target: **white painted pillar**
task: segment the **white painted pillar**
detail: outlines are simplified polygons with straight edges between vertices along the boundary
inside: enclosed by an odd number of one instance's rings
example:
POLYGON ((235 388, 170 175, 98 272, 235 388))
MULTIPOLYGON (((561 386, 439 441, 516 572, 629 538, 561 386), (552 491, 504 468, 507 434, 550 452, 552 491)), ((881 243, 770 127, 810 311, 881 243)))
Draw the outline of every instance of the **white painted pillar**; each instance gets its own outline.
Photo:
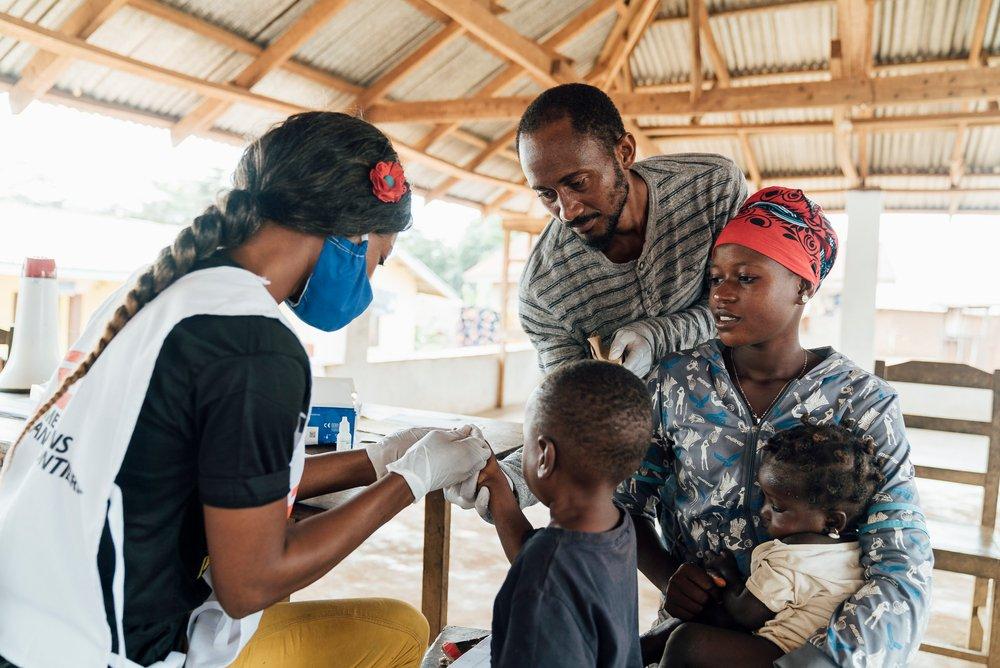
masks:
POLYGON ((842 249, 844 253, 845 267, 843 291, 841 301, 841 351, 864 369, 872 370, 874 366, 875 319, 876 311, 876 293, 878 277, 878 260, 879 226, 883 197, 881 191, 848 191, 847 196, 848 231, 846 247, 842 249))

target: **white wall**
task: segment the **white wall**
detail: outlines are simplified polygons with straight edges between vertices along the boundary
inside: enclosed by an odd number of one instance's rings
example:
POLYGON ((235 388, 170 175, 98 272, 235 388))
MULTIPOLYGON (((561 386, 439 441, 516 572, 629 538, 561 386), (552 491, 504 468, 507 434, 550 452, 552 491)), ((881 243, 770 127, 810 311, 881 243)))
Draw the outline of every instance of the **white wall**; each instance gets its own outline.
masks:
MULTIPOLYGON (((369 357, 367 343, 369 322, 367 316, 363 316, 347 327, 347 350, 345 364, 326 366, 328 376, 353 378, 361 402, 386 404, 404 407, 468 414, 476 414, 494 408, 498 375, 497 346, 489 346, 411 354, 404 359, 369 357)), ((529 344, 511 345, 507 357, 505 380, 504 404, 522 404, 541 379, 534 350, 529 344)))

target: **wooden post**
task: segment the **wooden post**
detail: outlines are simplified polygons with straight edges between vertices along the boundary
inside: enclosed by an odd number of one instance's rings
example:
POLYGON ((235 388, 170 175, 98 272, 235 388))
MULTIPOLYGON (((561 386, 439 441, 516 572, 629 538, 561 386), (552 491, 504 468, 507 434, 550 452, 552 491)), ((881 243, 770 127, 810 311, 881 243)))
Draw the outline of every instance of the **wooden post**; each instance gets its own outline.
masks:
POLYGON ((510 229, 504 229, 504 235, 501 268, 501 289, 500 322, 497 389, 495 404, 496 408, 503 408, 506 356, 506 334, 509 324, 508 317, 509 291, 509 276, 511 233, 510 229))
POLYGON ((444 499, 443 492, 439 490, 429 493, 425 498, 423 574, 422 587, 422 611, 430 626, 430 638, 435 638, 447 623, 450 541, 450 504, 444 499))

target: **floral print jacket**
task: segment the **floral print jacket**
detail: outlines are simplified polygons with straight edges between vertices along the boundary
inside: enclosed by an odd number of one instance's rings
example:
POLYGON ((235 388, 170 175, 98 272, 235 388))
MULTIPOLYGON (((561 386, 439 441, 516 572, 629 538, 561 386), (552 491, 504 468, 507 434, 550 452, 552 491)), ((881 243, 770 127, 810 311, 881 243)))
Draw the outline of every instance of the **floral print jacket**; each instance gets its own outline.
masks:
POLYGON ((823 361, 787 388, 757 425, 746 403, 735 388, 723 361, 724 346, 716 339, 690 351, 673 354, 663 360, 651 385, 657 421, 655 438, 639 470, 621 485, 615 498, 633 514, 657 519, 667 544, 677 561, 699 561, 707 548, 732 550, 745 576, 753 547, 769 539, 759 520, 764 498, 756 481, 760 446, 774 433, 802 423, 838 423, 875 442, 885 480, 858 531, 866 584, 836 610, 827 628, 820 628, 805 646, 786 655, 777 665, 836 665, 864 667, 905 665, 917 651, 929 615, 933 556, 917 494, 898 397, 891 386, 829 348, 814 350, 823 361))

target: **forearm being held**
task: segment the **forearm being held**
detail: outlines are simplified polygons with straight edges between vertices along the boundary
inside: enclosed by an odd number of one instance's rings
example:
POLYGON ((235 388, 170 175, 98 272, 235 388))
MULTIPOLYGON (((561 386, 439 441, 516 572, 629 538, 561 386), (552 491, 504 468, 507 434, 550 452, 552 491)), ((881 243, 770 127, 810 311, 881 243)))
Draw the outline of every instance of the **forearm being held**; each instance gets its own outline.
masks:
POLYGON ((495 456, 491 456, 479 479, 479 484, 490 490, 489 509, 492 515, 499 539, 509 561, 513 562, 524 543, 526 534, 533 528, 519 507, 518 501, 497 462, 495 456))

